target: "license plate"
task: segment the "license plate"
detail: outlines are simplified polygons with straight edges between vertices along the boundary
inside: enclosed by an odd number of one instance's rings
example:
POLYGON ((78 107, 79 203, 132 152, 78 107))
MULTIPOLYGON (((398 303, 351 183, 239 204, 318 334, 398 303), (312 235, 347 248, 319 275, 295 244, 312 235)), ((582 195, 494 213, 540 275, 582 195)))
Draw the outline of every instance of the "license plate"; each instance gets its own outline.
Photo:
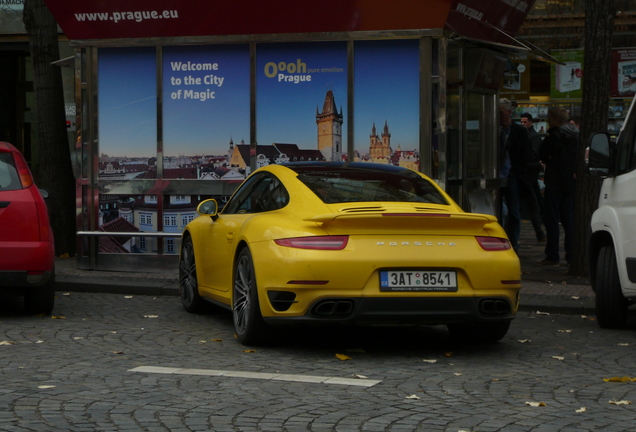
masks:
POLYGON ((398 271, 380 271, 380 290, 390 292, 407 292, 420 291, 443 292, 455 292, 458 290, 457 286, 456 271, 419 270, 402 270, 398 271))

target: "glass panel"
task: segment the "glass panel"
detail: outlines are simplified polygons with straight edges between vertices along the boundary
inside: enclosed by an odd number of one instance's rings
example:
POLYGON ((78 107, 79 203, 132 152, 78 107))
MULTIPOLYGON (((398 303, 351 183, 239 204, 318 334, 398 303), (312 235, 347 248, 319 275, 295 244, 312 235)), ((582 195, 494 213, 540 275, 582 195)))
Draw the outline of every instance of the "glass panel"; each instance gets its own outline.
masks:
POLYGON ((449 85, 447 91, 447 147, 446 151, 447 173, 448 179, 455 179, 460 178, 461 172, 461 126, 460 122, 461 116, 461 104, 460 87, 449 85))
POLYGON ((466 178, 475 177, 484 177, 484 164, 482 142, 482 132, 484 125, 482 122, 482 114, 484 111, 484 95, 475 93, 469 92, 467 96, 466 119, 465 125, 466 129, 465 161, 466 173, 466 178))

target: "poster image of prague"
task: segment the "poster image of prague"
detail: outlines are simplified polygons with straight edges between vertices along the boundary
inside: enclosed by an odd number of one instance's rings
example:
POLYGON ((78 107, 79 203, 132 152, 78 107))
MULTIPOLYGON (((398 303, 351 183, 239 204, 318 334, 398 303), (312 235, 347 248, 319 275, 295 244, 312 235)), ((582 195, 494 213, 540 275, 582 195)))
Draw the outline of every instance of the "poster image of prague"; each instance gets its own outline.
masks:
POLYGON ((99 171, 98 175, 100 179, 133 179, 147 177, 149 173, 149 167, 156 162, 157 146, 157 124, 156 71, 155 48, 101 48, 98 53, 98 73, 99 151, 99 171))
POLYGON ((419 51, 418 42, 413 40, 402 41, 374 41, 356 42, 355 47, 355 71, 354 84, 355 106, 355 129, 354 160, 359 161, 398 165, 419 171, 419 51))
POLYGON ((634 97, 636 94, 636 48, 620 48, 612 50, 611 61, 610 89, 612 97, 634 97))
MULTIPOLYGON (((257 46, 256 57, 256 124, 257 128, 256 167, 276 163, 300 161, 342 160, 347 154, 346 116, 347 108, 347 48, 344 42, 316 42, 293 44, 265 44, 257 46)), ((235 143, 235 149, 231 164, 241 168, 250 167, 249 146, 235 143)))
POLYGON ((164 47, 163 52, 163 107, 164 179, 237 180, 245 178, 245 170, 230 166, 235 142, 249 141, 250 121, 250 68, 249 47, 245 45, 213 45, 215 46, 164 47))

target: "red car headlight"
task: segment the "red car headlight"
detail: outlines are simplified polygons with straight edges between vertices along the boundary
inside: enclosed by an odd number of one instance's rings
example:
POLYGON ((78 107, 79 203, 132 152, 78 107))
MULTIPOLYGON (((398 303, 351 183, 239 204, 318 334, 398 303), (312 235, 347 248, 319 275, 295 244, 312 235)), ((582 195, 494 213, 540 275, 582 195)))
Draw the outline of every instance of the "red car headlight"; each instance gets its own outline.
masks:
POLYGON ((303 237, 280 239, 274 240, 277 245, 287 247, 318 250, 342 250, 347 246, 348 240, 348 236, 313 236, 311 237, 303 237))

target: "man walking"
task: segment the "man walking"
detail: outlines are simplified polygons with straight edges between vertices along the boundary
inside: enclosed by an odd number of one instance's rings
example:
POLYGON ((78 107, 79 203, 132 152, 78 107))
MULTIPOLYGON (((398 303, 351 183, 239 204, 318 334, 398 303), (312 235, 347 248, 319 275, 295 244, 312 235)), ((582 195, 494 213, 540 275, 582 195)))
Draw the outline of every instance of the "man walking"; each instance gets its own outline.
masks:
POLYGON ((524 113, 520 117, 520 123, 527 129, 530 146, 531 160, 528 166, 527 174, 530 184, 528 188, 523 187, 520 193, 524 202, 525 202, 529 212, 531 222, 538 242, 542 242, 546 241, 546 236, 542 228, 543 200, 538 182, 538 178, 542 167, 539 155, 540 148, 542 141, 542 137, 534 130, 532 114, 524 113))
POLYGON ((563 108, 555 107, 548 110, 548 135, 542 143, 540 150, 540 157, 545 166, 545 192, 544 196, 545 214, 545 224, 547 235, 547 241, 545 249, 546 258, 536 264, 543 266, 559 264, 559 240, 560 236, 559 227, 559 221, 564 228, 564 240, 565 258, 568 263, 572 260, 574 199, 576 176, 576 152, 578 141, 578 129, 569 123, 567 113, 563 108))
POLYGON ((507 209, 507 219, 504 227, 514 250, 518 253, 521 223, 520 210, 520 185, 528 186, 526 170, 531 158, 528 135, 526 128, 512 121, 512 104, 509 99, 502 98, 499 105, 500 111, 500 154, 501 158, 500 173, 503 186, 501 190, 502 197, 507 209))

